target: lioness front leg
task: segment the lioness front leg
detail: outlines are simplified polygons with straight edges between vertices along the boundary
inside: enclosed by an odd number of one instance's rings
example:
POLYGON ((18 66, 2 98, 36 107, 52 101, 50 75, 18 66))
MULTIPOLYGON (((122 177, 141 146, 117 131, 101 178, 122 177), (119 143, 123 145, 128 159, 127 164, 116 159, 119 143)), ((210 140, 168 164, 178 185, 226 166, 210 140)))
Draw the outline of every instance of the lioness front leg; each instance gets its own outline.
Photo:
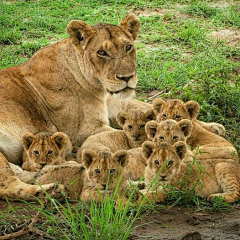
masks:
POLYGON ((225 132, 226 131, 224 126, 221 124, 215 122, 209 123, 208 123, 201 121, 197 120, 200 124, 200 125, 209 131, 221 136, 223 136, 225 132))
MULTIPOLYGON (((2 153, 0 153, 0 198, 3 199, 7 198, 12 199, 34 200, 36 198, 34 197, 39 197, 43 196, 45 192, 50 192, 55 189, 59 192, 58 186, 54 183, 43 185, 41 186, 28 184, 23 182, 19 179, 18 179, 13 171, 10 166, 10 165, 2 153)), ((60 186, 60 191, 63 190, 60 186)))

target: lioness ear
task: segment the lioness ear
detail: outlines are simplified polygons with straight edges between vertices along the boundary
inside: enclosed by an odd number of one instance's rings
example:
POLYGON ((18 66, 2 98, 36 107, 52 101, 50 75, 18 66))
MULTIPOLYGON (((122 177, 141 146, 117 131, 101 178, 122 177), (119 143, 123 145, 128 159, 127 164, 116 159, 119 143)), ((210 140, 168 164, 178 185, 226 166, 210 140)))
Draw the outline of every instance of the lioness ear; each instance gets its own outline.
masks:
POLYGON ((181 130, 184 134, 185 137, 189 137, 191 134, 193 126, 192 125, 191 121, 187 119, 184 119, 179 122, 178 123, 179 126, 181 130))
POLYGON ((59 149, 59 150, 62 149, 65 144, 66 144, 68 138, 69 142, 70 141, 69 137, 64 133, 60 132, 55 132, 51 137, 51 138, 55 143, 59 149))
POLYGON ((190 116, 190 120, 191 119, 197 118, 200 108, 200 105, 195 101, 191 100, 187 102, 186 101, 185 105, 190 116))
POLYGON ((95 156, 96 158, 96 153, 93 151, 89 149, 85 149, 82 154, 82 160, 83 166, 87 169, 89 168, 92 163, 94 159, 95 156))
POLYGON ((157 131, 158 124, 157 122, 152 120, 153 121, 149 121, 145 126, 145 130, 148 136, 148 138, 152 140, 155 136, 157 131))
POLYGON ((71 38, 74 45, 79 45, 81 41, 82 41, 88 38, 94 34, 94 32, 91 27, 92 26, 87 25, 84 21, 78 20, 74 20, 70 22, 67 27, 67 32, 71 38))
POLYGON ((127 120, 128 116, 128 113, 122 110, 118 112, 117 115, 117 116, 116 118, 118 123, 122 128, 123 126, 124 125, 126 120, 127 120))
POLYGON ((181 160, 182 160, 186 157, 187 151, 187 146, 185 142, 179 141, 180 142, 176 142, 173 146, 173 147, 175 150, 175 151, 181 160))
POLYGON ((36 136, 29 132, 25 133, 22 137, 22 142, 24 149, 28 150, 30 147, 34 139, 36 139, 36 136))
POLYGON ((118 151, 114 153, 113 158, 115 158, 117 162, 119 162, 122 167, 124 167, 128 164, 129 156, 127 152, 128 151, 122 150, 118 150, 118 151))
POLYGON ((132 36, 133 40, 135 40, 137 38, 139 30, 140 24, 140 22, 138 18, 133 14, 129 14, 121 21, 120 28, 122 28, 124 30, 128 31, 132 36))
POLYGON ((155 120, 156 118, 156 116, 153 110, 154 109, 150 109, 146 111, 145 116, 147 120, 155 120))
POLYGON ((153 110, 156 115, 160 113, 162 108, 162 106, 165 106, 163 105, 167 103, 162 99, 160 98, 155 98, 157 99, 154 99, 152 103, 153 107, 153 110))
POLYGON ((153 142, 149 141, 145 141, 142 146, 142 150, 145 158, 148 159, 152 154, 156 146, 153 142))

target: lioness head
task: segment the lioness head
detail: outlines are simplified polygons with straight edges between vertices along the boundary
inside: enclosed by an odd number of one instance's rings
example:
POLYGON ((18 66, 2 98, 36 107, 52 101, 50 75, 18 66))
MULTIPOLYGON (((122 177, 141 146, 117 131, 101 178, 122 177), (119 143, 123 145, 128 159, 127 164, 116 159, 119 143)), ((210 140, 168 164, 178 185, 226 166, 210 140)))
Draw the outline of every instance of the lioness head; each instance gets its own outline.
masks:
POLYGON ((148 121, 155 119, 155 115, 152 109, 149 110, 145 112, 139 109, 135 110, 133 110, 129 112, 126 112, 122 110, 118 112, 117 117, 118 124, 120 125, 126 134, 129 140, 130 145, 134 145, 131 147, 140 147, 142 143, 146 140, 147 140, 147 135, 145 131, 145 126, 148 121))
POLYGON ((102 190, 106 190, 111 191, 115 189, 125 166, 127 165, 128 161, 128 153, 124 150, 119 150, 113 154, 107 151, 99 152, 94 151, 89 149, 85 149, 82 154, 82 158, 83 166, 85 167, 87 176, 90 182, 92 182, 97 189, 102 190))
POLYGON ((172 145, 166 143, 162 143, 156 146, 153 142, 147 141, 143 143, 143 151, 144 155, 147 160, 147 166, 150 171, 156 176, 156 181, 165 182, 170 181, 174 174, 178 172, 181 162, 186 156, 187 150, 187 146, 185 142, 180 141, 172 145))
POLYGON ((173 119, 178 122, 179 121, 183 119, 187 119, 191 120, 197 118, 200 108, 199 104, 195 101, 191 100, 185 103, 182 100, 178 99, 173 99, 166 102, 162 99, 154 99, 152 105, 153 103, 153 109, 156 116, 157 121, 162 121, 168 119, 173 119))
POLYGON ((119 26, 104 23, 93 26, 90 26, 84 22, 79 20, 72 20, 67 27, 67 31, 74 45, 79 57, 83 62, 81 71, 85 75, 84 77, 95 87, 102 88, 102 87, 110 93, 120 98, 124 98, 132 96, 135 92, 137 82, 136 65, 136 52, 134 42, 138 35, 138 31, 140 26, 140 22, 134 14, 128 14, 121 22, 119 26))
MULTIPOLYGON (((50 165, 59 164, 65 160, 66 159, 62 159, 60 155, 62 148, 64 148, 67 142, 71 142, 68 136, 64 133, 60 132, 50 133, 52 132, 40 132, 35 134, 29 133, 25 133, 22 137, 22 141, 24 149, 24 153, 27 157, 27 161, 29 161, 34 164, 34 165, 36 169, 40 169, 44 167, 46 165, 50 165)), ((27 170, 29 169, 24 168, 24 164, 22 167, 27 170)))
POLYGON ((170 144, 173 144, 178 141, 182 141, 186 142, 186 138, 190 136, 192 131, 192 124, 190 120, 186 119, 180 120, 182 121, 176 122, 175 120, 169 119, 158 123, 155 121, 151 121, 147 123, 145 129, 149 139, 153 141, 155 143, 166 142, 170 144))

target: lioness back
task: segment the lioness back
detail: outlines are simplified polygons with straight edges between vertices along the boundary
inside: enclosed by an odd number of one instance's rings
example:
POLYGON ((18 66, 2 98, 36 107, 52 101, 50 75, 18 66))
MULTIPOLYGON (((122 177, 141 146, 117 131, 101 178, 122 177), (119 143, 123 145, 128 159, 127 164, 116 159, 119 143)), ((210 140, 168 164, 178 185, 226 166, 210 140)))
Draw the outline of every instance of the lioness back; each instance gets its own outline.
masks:
POLYGON ((29 171, 36 171, 42 168, 46 165, 55 165, 60 164, 64 162, 68 159, 71 158, 72 146, 71 142, 69 138, 65 133, 59 132, 54 133, 48 132, 39 132, 34 134, 30 133, 25 133, 22 138, 22 142, 24 147, 23 158, 23 163, 22 168, 29 171))

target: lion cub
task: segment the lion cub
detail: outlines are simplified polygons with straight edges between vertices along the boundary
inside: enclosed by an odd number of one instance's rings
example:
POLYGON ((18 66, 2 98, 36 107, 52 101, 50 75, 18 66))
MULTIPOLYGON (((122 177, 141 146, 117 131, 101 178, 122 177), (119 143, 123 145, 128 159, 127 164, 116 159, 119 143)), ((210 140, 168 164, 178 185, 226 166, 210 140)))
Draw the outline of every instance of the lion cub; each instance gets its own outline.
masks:
POLYGON ((117 115, 117 120, 119 124, 124 130, 113 130, 102 132, 92 136, 88 137, 81 147, 78 151, 77 156, 77 161, 80 162, 82 153, 84 149, 91 149, 96 151, 103 150, 114 152, 118 150, 124 149, 126 150, 134 148, 140 147, 145 140, 147 140, 147 135, 145 131, 145 126, 148 121, 155 119, 155 116, 152 109, 145 112, 139 109, 134 110, 127 112, 123 111, 119 111, 117 115))
POLYGON ((86 148, 83 152, 82 160, 82 164, 77 163, 73 161, 69 161, 63 164, 54 166, 47 166, 40 171, 36 176, 36 181, 41 184, 45 184, 53 181, 53 180, 64 185, 68 191, 69 195, 72 200, 81 198, 81 200, 86 201, 94 200, 99 201, 107 194, 113 194, 117 186, 119 186, 119 197, 122 197, 122 193, 127 186, 127 182, 124 174, 123 173, 128 162, 128 153, 124 150, 119 150, 113 154, 107 151, 101 151, 97 152, 86 148), (119 180, 120 175, 121 176, 120 183, 119 180))
MULTIPOLYGON (((166 143, 162 143, 157 146, 152 142, 146 141, 143 145, 143 151, 145 156, 148 160, 148 164, 145 173, 145 178, 148 183, 155 178, 156 182, 163 184, 169 183, 169 184, 177 187, 181 187, 180 182, 186 181, 191 187, 200 175, 202 184, 195 189, 198 195, 206 198, 210 200, 217 196, 223 197, 226 202, 234 202, 240 200, 240 164, 230 159, 221 159, 207 160, 199 162, 195 161, 193 164, 193 154, 187 147, 186 143, 180 141, 172 145, 166 143), (192 171, 188 172, 191 167, 192 171), (199 164, 201 164, 201 168, 199 168, 199 164)), ((157 195, 150 191, 147 193, 150 200, 164 201, 166 197, 166 194, 159 186, 157 195)))
POLYGON ((22 137, 22 142, 24 149, 23 156, 23 160, 22 169, 30 171, 36 171, 42 168, 46 165, 55 165, 60 164, 71 158, 72 146, 71 142, 69 138, 65 133, 59 132, 52 133, 50 132, 39 132, 34 134, 30 133, 25 133, 22 137))
MULTIPOLYGON (((203 127, 203 122, 199 122, 196 118, 197 118, 200 107, 198 103, 192 100, 185 103, 178 99, 173 99, 166 102, 161 99, 154 99, 153 104, 153 109, 156 115, 156 120, 159 122, 169 119, 173 119, 178 122, 183 119, 187 119, 191 120, 193 126, 191 135, 187 139, 187 144, 193 147, 201 146, 198 148, 202 152, 206 152, 203 154, 203 158, 220 158, 233 159, 238 161, 238 156, 236 148, 229 141, 222 137, 214 133, 209 131, 205 128, 207 125, 203 127)), ((211 123, 215 125, 217 123, 211 123)))

